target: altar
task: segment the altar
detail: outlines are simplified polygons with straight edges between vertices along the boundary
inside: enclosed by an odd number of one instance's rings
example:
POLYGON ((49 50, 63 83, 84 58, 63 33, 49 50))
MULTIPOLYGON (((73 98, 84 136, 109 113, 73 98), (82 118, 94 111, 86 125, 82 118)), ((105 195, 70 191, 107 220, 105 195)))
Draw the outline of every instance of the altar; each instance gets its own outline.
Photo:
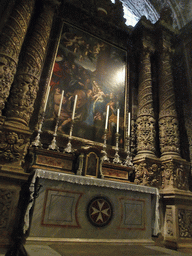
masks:
MULTIPOLYGON (((116 241, 134 239, 151 242, 152 235, 157 235, 159 231, 159 196, 157 188, 143 186, 139 186, 134 184, 116 181, 76 175, 66 173, 50 171, 42 169, 35 169, 32 183, 38 179, 38 186, 40 186, 39 196, 36 198, 33 211, 33 215, 30 227, 30 234, 26 241, 73 241, 77 239, 80 241, 99 241, 118 240, 116 241)), ((24 231, 28 229, 27 216, 26 212, 24 231)), ((29 206, 28 211, 32 210, 29 206)))

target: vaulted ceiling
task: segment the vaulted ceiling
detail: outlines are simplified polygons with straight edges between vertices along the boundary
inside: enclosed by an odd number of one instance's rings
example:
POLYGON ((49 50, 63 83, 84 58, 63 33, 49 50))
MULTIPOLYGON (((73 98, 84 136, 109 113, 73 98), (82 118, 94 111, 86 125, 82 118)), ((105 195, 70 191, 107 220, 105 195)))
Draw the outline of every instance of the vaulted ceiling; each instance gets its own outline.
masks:
POLYGON ((192 0, 121 0, 121 1, 125 7, 126 6, 139 20, 141 16, 146 16, 146 18, 150 20, 153 24, 154 23, 159 19, 161 10, 165 7, 169 7, 172 13, 173 23, 173 27, 176 28, 180 29, 192 20, 192 0))

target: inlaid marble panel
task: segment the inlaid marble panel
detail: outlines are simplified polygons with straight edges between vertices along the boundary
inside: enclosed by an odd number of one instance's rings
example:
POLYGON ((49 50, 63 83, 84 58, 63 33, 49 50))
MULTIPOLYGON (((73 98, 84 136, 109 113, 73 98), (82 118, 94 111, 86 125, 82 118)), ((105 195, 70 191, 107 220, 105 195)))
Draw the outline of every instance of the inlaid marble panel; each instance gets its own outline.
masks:
POLYGON ((79 199, 81 196, 81 194, 68 191, 57 190, 53 189, 47 189, 46 193, 46 197, 45 201, 43 218, 42 223, 42 225, 53 225, 66 226, 70 226, 79 227, 79 226, 76 214, 76 210, 79 199))
POLYGON ((145 227, 145 201, 143 200, 128 199, 124 198, 120 198, 122 212, 122 216, 120 226, 120 228, 137 229, 144 229, 145 227))

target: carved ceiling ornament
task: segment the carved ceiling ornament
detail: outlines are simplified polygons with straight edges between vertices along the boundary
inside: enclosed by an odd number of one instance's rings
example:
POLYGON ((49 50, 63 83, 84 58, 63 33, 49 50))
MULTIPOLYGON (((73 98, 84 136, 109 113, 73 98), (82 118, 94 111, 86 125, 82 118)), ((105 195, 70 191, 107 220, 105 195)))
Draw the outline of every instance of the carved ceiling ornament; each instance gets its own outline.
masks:
POLYGON ((35 0, 20 0, 22 1, 17 1, 15 6, 9 18, 2 31, 0 38, 0 96, 0 113, 4 109, 5 103, 8 97, 12 82, 13 82, 16 71, 16 67, 18 62, 18 59, 23 41, 26 34, 29 23, 32 13, 34 6, 35 0))
POLYGON ((178 212, 178 216, 179 232, 179 236, 183 238, 192 238, 192 210, 183 209, 179 209, 178 212))
POLYGON ((21 164, 24 160, 24 156, 26 155, 27 149, 28 148, 30 139, 25 136, 21 134, 17 134, 16 132, 6 131, 1 131, 0 134, 0 158, 2 161, 3 162, 7 163, 18 162, 21 164))
POLYGON ((140 163, 134 165, 135 169, 135 179, 134 183, 135 183, 138 185, 142 185, 156 187, 160 187, 161 185, 161 171, 160 164, 156 163, 152 163, 146 160, 140 163))
POLYGON ((19 64, 18 71, 15 80, 13 84, 13 88, 11 92, 10 101, 8 107, 7 116, 11 119, 21 119, 24 124, 28 125, 34 108, 34 104, 39 88, 39 81, 43 66, 43 62, 45 57, 48 41, 50 34, 55 10, 52 6, 57 6, 57 0, 55 5, 49 1, 45 1, 46 5, 43 6, 43 9, 37 21, 33 31, 31 37, 28 42, 26 49, 24 58, 22 60, 19 64))
POLYGON ((172 161, 168 161, 168 162, 162 164, 162 188, 165 189, 176 188, 182 190, 188 190, 189 188, 188 180, 189 178, 189 173, 190 169, 189 166, 184 164, 172 161))

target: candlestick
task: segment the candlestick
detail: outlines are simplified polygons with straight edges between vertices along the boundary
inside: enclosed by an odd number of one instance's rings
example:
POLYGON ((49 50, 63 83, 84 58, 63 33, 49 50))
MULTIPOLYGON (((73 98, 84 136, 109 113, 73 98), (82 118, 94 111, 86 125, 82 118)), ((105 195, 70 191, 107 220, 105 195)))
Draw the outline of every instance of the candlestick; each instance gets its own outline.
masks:
POLYGON ((115 151, 115 155, 113 161, 113 163, 122 164, 122 160, 121 162, 120 157, 118 153, 119 151, 119 135, 120 137, 119 133, 117 133, 115 134, 116 138, 116 142, 115 151))
POLYGON ((60 116, 62 105, 63 100, 64 90, 62 90, 61 98, 58 112, 58 118, 60 116))
POLYGON ((129 111, 128 116, 128 137, 130 137, 130 133, 131 121, 131 113, 129 111))
POLYGON ((50 88, 51 88, 49 84, 48 86, 47 91, 46 93, 44 107, 43 112, 47 111, 46 110, 48 99, 49 98, 50 88))
POLYGON ((107 105, 106 119, 105 126, 105 130, 107 130, 108 124, 109 110, 109 105, 107 105))
POLYGON ((119 119, 120 111, 121 110, 117 109, 117 126, 116 133, 119 133, 119 119))
POLYGON ((75 113, 77 100, 77 95, 75 95, 75 97, 73 109, 72 116, 72 120, 74 120, 75 113))
POLYGON ((105 129, 104 134, 104 139, 103 150, 101 150, 102 156, 101 160, 104 161, 105 161, 109 162, 109 158, 108 158, 106 150, 107 148, 107 129, 105 129))
POLYGON ((40 140, 40 135, 42 131, 41 132, 43 123, 44 122, 45 114, 46 109, 49 96, 50 91, 50 87, 51 88, 49 84, 48 85, 46 93, 44 106, 43 108, 42 117, 40 118, 38 131, 37 135, 34 140, 31 144, 33 146, 38 147, 42 147, 42 144, 40 140))
POLYGON ((63 89, 62 92, 60 102, 58 113, 56 122, 55 129, 53 136, 52 142, 51 143, 48 147, 48 150, 54 150, 59 151, 59 146, 58 148, 56 140, 57 134, 57 132, 59 124, 59 119, 61 111, 63 99, 64 91, 63 89))

